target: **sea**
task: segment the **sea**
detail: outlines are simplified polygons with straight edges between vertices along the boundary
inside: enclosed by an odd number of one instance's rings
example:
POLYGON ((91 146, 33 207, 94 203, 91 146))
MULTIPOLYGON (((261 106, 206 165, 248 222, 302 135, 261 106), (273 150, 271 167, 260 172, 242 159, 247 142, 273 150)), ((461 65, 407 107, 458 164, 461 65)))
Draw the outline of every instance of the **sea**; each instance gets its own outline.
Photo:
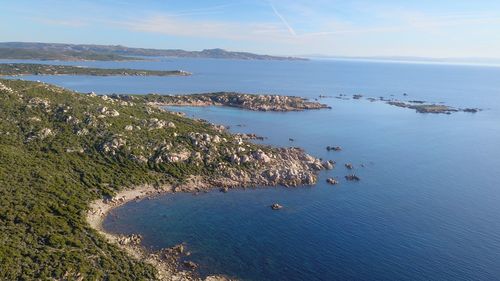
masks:
POLYGON ((189 117, 200 118, 228 126, 231 132, 252 133, 265 137, 260 143, 279 147, 296 146, 316 157, 337 162, 335 170, 320 172, 317 185, 292 188, 279 187, 230 190, 227 194, 216 191, 197 194, 167 194, 154 199, 131 202, 112 211, 103 224, 108 232, 123 234, 139 233, 144 237, 143 245, 153 250, 184 243, 191 255, 185 258, 198 264, 201 275, 223 274, 245 280, 454 280, 500 280, 500 67, 473 65, 384 62, 353 60, 259 61, 212 59, 178 59, 156 58, 152 61, 106 62, 0 61, 50 63, 112 68, 117 67, 163 70, 180 69, 194 73, 188 77, 102 77, 80 76, 25 76, 21 79, 44 81, 82 92, 132 94, 180 94, 224 91, 301 96, 328 104, 332 109, 280 113, 252 111, 220 107, 172 107, 167 109, 184 112, 189 117), (458 107, 482 108, 479 113, 422 114, 410 109, 391 106, 382 102, 348 98, 355 94, 377 98, 424 101, 458 107), (361 178, 360 182, 347 182, 343 176, 354 173, 361 178), (325 180, 330 177, 338 178, 339 185, 328 185, 325 180), (342 152, 327 151, 326 146, 342 146, 342 152), (284 208, 274 212, 269 206, 278 202, 284 208), (353 163, 354 170, 344 168, 345 163, 353 163), (342 94, 346 99, 334 98, 342 94))

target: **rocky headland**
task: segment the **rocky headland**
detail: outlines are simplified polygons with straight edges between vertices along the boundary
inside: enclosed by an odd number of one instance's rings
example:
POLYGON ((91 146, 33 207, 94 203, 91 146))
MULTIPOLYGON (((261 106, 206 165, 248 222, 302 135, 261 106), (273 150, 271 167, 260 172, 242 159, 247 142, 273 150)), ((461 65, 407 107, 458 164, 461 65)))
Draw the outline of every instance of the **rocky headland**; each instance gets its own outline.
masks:
MULTIPOLYGON (((38 260, 50 255, 42 267, 32 266, 22 269, 27 279, 87 280, 104 279, 137 280, 200 280, 193 263, 179 263, 179 249, 164 249, 158 252, 152 252, 142 247, 138 236, 122 237, 105 233, 101 227, 102 220, 109 210, 127 202, 167 192, 199 192, 221 187, 226 188, 280 185, 290 187, 317 183, 317 172, 334 165, 309 155, 300 148, 278 148, 256 144, 246 140, 257 136, 231 134, 222 127, 211 123, 190 119, 158 107, 147 98, 81 94, 45 83, 0 79, 0 156, 2 160, 0 164, 0 202, 9 215, 3 216, 0 224, 5 230, 0 234, 0 238, 30 260, 38 260), (31 241, 29 247, 15 241, 31 241)), ((15 279, 20 269, 7 264, 20 266, 25 263, 21 256, 11 255, 0 267, 1 278, 15 279)), ((205 280, 228 280, 221 276, 210 276, 205 280)))
POLYGON ((223 106, 232 107, 256 111, 299 111, 317 109, 323 109, 330 108, 329 106, 315 101, 309 101, 305 98, 293 96, 268 95, 258 94, 247 94, 231 92, 219 92, 215 93, 196 94, 184 95, 148 95, 140 97, 151 104, 159 106, 223 106))

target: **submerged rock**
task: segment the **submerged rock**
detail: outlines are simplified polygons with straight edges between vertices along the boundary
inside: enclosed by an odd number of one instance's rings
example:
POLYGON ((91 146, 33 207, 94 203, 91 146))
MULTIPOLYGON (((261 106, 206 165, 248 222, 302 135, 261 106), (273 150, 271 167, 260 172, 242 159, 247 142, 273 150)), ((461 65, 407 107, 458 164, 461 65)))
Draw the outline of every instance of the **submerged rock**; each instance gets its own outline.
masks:
POLYGON ((461 111, 469 113, 476 113, 480 111, 480 109, 476 108, 465 108, 461 111))
POLYGON ((354 168, 353 164, 349 163, 347 163, 346 162, 345 167, 350 170, 354 168))
POLYGON ((353 174, 345 176, 345 179, 349 181, 359 181, 360 179, 359 177, 353 174))
POLYGON ((342 149, 342 147, 338 146, 328 146, 326 147, 327 151, 341 151, 342 149))

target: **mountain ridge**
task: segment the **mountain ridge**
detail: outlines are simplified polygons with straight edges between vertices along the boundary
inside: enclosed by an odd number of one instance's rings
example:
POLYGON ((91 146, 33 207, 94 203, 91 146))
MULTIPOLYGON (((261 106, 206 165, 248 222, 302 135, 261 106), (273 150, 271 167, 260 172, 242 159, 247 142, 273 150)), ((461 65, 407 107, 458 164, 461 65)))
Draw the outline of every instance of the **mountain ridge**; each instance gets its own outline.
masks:
POLYGON ((24 42, 0 42, 0 59, 27 59, 25 58, 42 59, 45 57, 48 59, 53 59, 58 57, 62 60, 140 60, 140 57, 169 57, 192 58, 204 58, 256 60, 308 60, 306 59, 297 57, 265 55, 245 52, 228 51, 220 48, 208 49, 204 49, 200 51, 190 51, 179 49, 166 49, 138 48, 128 47, 121 45, 74 44, 60 43, 24 42))

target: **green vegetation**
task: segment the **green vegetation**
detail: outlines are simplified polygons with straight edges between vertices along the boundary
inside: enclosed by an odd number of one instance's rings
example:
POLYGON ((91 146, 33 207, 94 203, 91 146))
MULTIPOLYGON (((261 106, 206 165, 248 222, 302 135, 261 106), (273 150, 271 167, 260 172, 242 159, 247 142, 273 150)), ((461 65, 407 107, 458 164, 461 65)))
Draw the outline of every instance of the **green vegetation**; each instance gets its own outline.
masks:
MULTIPOLYGON (((156 272, 150 265, 134 260, 116 246, 105 242, 85 221, 85 214, 92 200, 112 195, 121 189, 142 184, 158 185, 182 182, 190 175, 215 175, 221 170, 221 166, 244 170, 253 168, 251 163, 235 167, 222 151, 234 151, 241 143, 235 144, 235 137, 217 129, 209 124, 185 118, 147 105, 139 100, 132 102, 76 93, 42 83, 0 79, 0 280, 74 280, 80 277, 84 280, 139 280, 152 279, 156 272), (194 160, 176 161, 172 155, 185 148, 190 152, 201 152, 206 157, 198 162, 194 160), (211 151, 203 151, 190 136, 193 132, 212 137, 211 151), (215 142, 215 136, 228 141, 215 142)), ((267 152, 273 149, 246 143, 249 152, 258 148, 267 152)))
POLYGON ((92 45, 45 43, 15 42, 5 42, 0 44, 0 58, 7 59, 46 59, 69 60, 140 60, 140 57, 173 57, 196 58, 214 58, 231 59, 254 60, 307 60, 302 58, 263 55, 245 52, 238 52, 228 51, 221 49, 207 49, 200 51, 189 51, 177 49, 157 49, 133 48, 117 45, 92 45))
POLYGON ((61 65, 33 64, 16 63, 12 64, 0 64, 0 76, 31 75, 80 75, 103 76, 158 76, 191 75, 187 72, 178 70, 168 71, 143 70, 129 69, 115 69, 93 68, 81 67, 61 65))
POLYGON ((129 57, 115 54, 107 53, 102 53, 90 51, 74 51, 60 50, 58 51, 54 50, 32 49, 4 48, 0 48, 0 59, 23 59, 46 60, 78 61, 82 60, 99 61, 116 61, 139 60, 143 59, 135 57, 129 57))

